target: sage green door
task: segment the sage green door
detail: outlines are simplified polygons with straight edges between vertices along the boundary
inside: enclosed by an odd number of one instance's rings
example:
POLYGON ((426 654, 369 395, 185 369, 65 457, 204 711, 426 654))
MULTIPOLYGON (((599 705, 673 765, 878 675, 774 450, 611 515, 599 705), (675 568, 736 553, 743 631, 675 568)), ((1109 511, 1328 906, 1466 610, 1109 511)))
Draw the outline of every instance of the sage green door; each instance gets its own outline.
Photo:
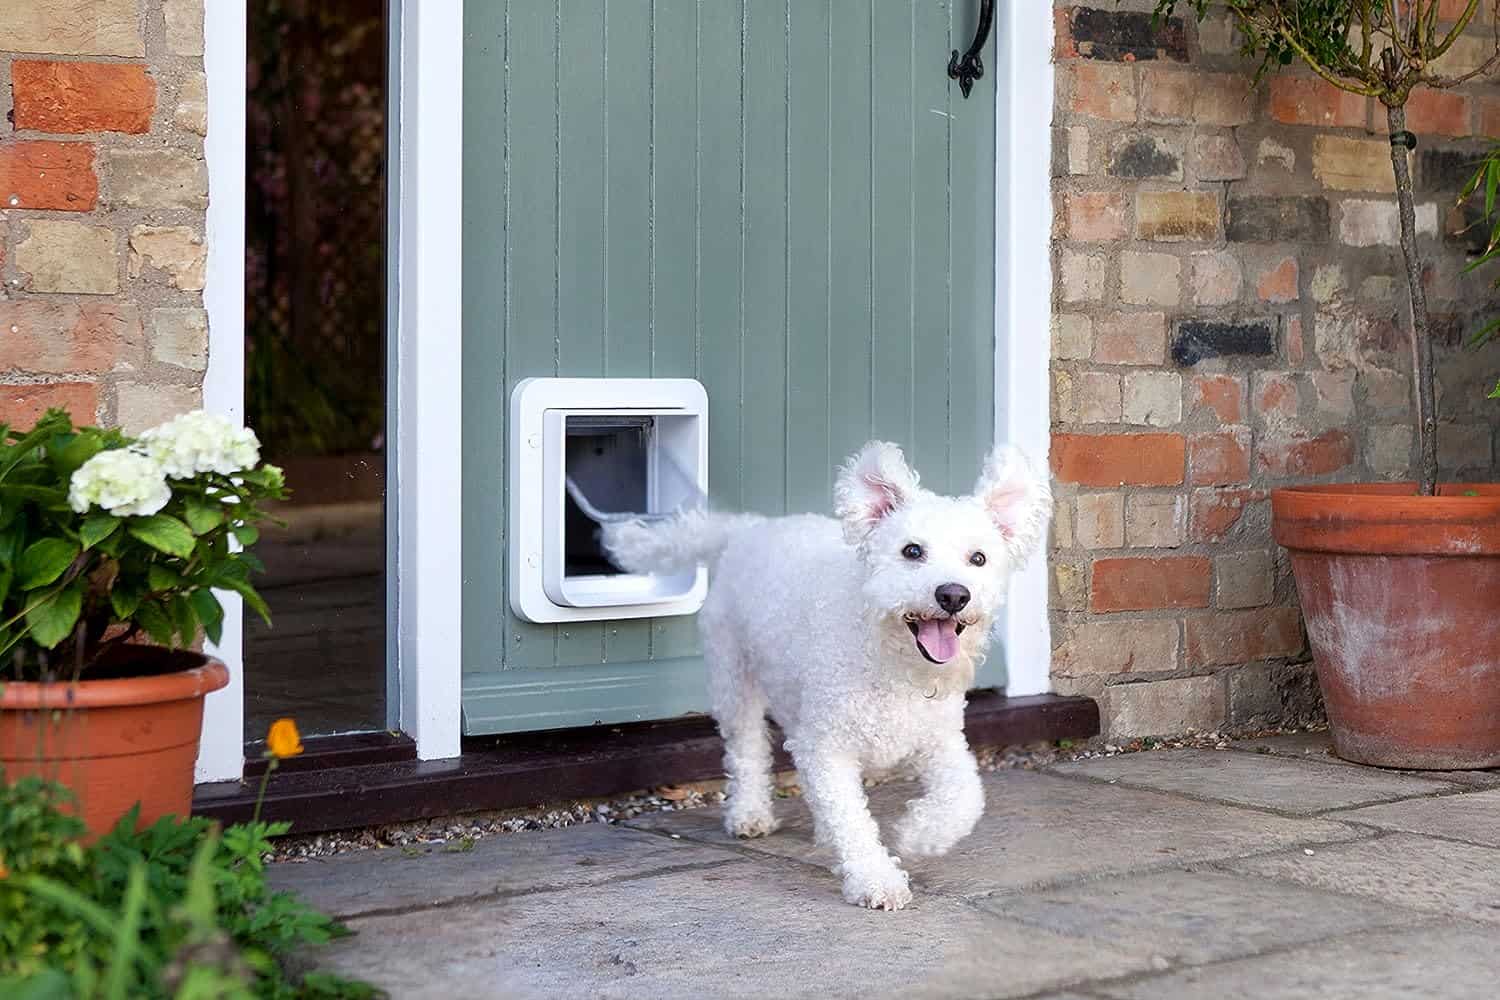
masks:
MULTIPOLYGON (((970 489, 994 428, 994 66, 966 100, 945 73, 950 50, 969 46, 979 0, 471 0, 464 5, 464 731, 477 734, 659 718, 706 709, 704 671, 692 618, 538 626, 515 618, 506 596, 506 422, 509 391, 529 376, 696 377, 710 400, 710 493, 719 508, 779 513, 828 510, 834 470, 845 456, 873 437, 901 442, 926 484, 943 491, 970 489)), ((992 655, 979 684, 1003 685, 1003 656, 992 655)))

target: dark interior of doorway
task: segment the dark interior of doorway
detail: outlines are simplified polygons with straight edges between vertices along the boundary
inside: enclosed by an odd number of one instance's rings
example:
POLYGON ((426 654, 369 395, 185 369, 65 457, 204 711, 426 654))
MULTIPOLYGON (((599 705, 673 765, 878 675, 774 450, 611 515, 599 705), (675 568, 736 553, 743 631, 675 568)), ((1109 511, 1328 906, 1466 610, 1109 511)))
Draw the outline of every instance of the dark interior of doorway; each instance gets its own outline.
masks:
POLYGON ((293 717, 307 735, 386 729, 386 222, 388 13, 386 0, 259 0, 248 5, 246 415, 269 459, 285 467, 293 498, 277 513, 286 526, 265 532, 255 552, 267 566, 259 586, 272 611, 270 628, 251 614, 245 620, 245 739, 259 741, 275 718, 293 717))

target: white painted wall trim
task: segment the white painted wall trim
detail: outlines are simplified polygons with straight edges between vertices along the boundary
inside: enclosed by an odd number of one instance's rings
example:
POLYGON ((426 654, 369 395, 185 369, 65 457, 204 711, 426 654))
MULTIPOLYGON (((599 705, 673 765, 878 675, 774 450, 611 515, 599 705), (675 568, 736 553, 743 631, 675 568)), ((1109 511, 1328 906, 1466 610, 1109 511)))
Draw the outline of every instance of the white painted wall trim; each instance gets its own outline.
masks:
POLYGON ((395 255, 396 332, 394 437, 396 469, 390 494, 397 498, 396 643, 401 728, 416 740, 420 759, 439 759, 459 755, 461 728, 461 478, 462 458, 461 358, 463 2, 400 0, 397 16, 398 159, 395 255))
MULTIPOLYGON (((246 67, 246 0, 216 0, 205 7, 205 69, 207 81, 209 129, 204 146, 209 178, 209 204, 206 223, 207 263, 204 302, 209 316, 209 360, 203 387, 204 408, 244 421, 244 314, 246 67)), ((196 768, 196 781, 240 780, 243 766, 243 709, 242 602, 237 594, 220 592, 226 618, 220 643, 208 649, 229 666, 230 685, 207 698, 202 742, 196 768)))
MULTIPOLYGON (((1022 448, 1043 475, 1047 475, 1050 440, 1051 246, 1051 129, 1054 93, 1052 4, 1029 0, 1000 0, 996 14, 996 216, 996 438, 1022 448)), ((1008 675, 1007 693, 1016 696, 1050 691, 1050 641, 1046 542, 1013 582, 1003 633, 1008 675)))

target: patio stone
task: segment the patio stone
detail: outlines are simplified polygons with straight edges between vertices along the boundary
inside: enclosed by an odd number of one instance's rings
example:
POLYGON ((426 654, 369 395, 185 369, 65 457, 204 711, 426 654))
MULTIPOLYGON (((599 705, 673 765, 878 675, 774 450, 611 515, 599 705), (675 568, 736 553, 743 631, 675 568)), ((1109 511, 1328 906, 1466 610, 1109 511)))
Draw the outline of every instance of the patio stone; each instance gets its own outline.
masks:
POLYGON ((1033 894, 992 897, 978 904, 993 912, 1043 929, 1114 942, 1137 940, 1149 943, 1154 953, 1174 965, 1212 962, 1362 930, 1413 923, 1413 913, 1386 904, 1268 880, 1192 868, 1086 882, 1033 894))
MULTIPOLYGON (((1342 759, 1334 754, 1331 736, 1327 730, 1280 734, 1232 741, 1230 746, 1236 750, 1294 758, 1369 770, 1367 766, 1342 759)), ((1380 773, 1401 774, 1469 786, 1492 787, 1500 784, 1500 769, 1451 771, 1425 771, 1394 769, 1378 769, 1380 773)))
POLYGON ((1395 834, 1374 839, 1318 849, 1311 856, 1295 851, 1232 862, 1227 866, 1234 871, 1292 881, 1306 885, 1381 899, 1400 906, 1500 924, 1500 850, 1404 834, 1395 834))
POLYGON ((1388 829, 1449 838, 1500 849, 1500 788, 1459 795, 1409 800, 1348 811, 1337 814, 1340 818, 1388 829))
POLYGON ((325 964, 379 983, 403 1000, 493 997, 626 997, 630 998, 960 996, 1010 997, 1150 969, 1146 959, 1118 948, 1005 921, 953 900, 929 897, 898 913, 861 910, 841 902, 832 877, 797 864, 768 858, 756 862, 603 884, 565 892, 543 892, 492 903, 461 904, 418 919, 397 915, 355 919, 351 925, 359 934, 327 952, 325 964))
POLYGON ((1500 977, 1500 951, 1494 947, 1494 933, 1461 924, 1434 924, 1405 931, 1364 934, 1316 944, 1298 950, 1186 970, 1126 983, 1090 985, 1091 993, 1121 1000, 1198 1000, 1205 997, 1227 1000, 1362 1000, 1378 997, 1493 997, 1496 979, 1500 977))
MULTIPOLYGON (((1359 836, 1352 828, 1326 821, 1289 819, 1223 806, 1195 802, 1148 791, 1098 785, 1015 769, 984 774, 988 806, 976 830, 947 856, 913 862, 909 867, 915 884, 924 890, 975 896, 1073 880, 1266 851, 1291 844, 1338 841, 1359 836)), ((647 815, 633 821, 634 825, 719 844, 736 844, 743 849, 828 865, 832 855, 812 845, 811 820, 805 803, 797 798, 776 803, 783 827, 769 838, 736 842, 723 832, 718 809, 647 815)), ((893 782, 871 790, 872 809, 886 829, 918 786, 909 782, 893 782)))
POLYGON ((280 864, 270 868, 270 882, 275 888, 295 889, 318 907, 337 916, 348 917, 373 911, 408 910, 466 899, 575 888, 662 871, 739 863, 737 854, 596 822, 561 829, 504 835, 478 840, 467 850, 454 845, 425 845, 348 853, 301 863, 280 864))
POLYGON ((1175 749, 1081 760, 1053 766, 1054 773, 1083 776, 1123 784, 1300 815, 1455 790, 1451 783, 1367 768, 1356 769, 1309 760, 1291 760, 1280 756, 1197 749, 1175 749))

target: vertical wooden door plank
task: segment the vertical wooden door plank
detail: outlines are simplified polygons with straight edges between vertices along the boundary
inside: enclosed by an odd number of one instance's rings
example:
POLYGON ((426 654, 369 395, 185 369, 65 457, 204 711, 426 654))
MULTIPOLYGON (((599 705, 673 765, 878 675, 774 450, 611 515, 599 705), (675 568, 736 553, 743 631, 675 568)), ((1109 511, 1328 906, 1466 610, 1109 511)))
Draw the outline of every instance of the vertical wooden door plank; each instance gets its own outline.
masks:
POLYGON ((910 3, 874 3, 872 28, 871 117, 872 222, 869 240, 872 264, 873 436, 911 446, 911 376, 913 365, 912 312, 911 210, 913 193, 912 94, 914 86, 910 3))
POLYGON ((742 422, 741 507, 770 515, 785 511, 785 452, 787 444, 786 383, 787 353, 786 136, 788 107, 787 78, 787 12, 784 0, 748 0, 745 34, 744 207, 744 308, 741 346, 743 395, 751 409, 742 422))
POLYGON ((788 162, 787 223, 788 318, 786 483, 788 512, 828 512, 831 507, 832 470, 839 457, 830 454, 829 271, 834 251, 829 239, 830 151, 828 125, 831 117, 829 64, 831 16, 830 4, 788 0, 790 18, 788 162))
POLYGON ((871 274, 870 245, 871 221, 871 165, 869 155, 871 139, 871 3, 867 0, 830 0, 836 37, 830 39, 831 116, 828 127, 833 156, 830 173, 830 241, 834 252, 830 276, 830 374, 829 397, 832 450, 840 461, 870 439, 872 428, 871 274))
MULTIPOLYGON (((652 132, 656 151, 652 181, 652 232, 651 277, 652 375, 656 377, 697 377, 699 352, 697 238, 698 128, 698 79, 701 63, 698 41, 699 0, 655 0, 652 45, 652 132)), ((691 616, 676 616, 652 621, 651 654, 656 661, 698 654, 696 619, 691 616)))

